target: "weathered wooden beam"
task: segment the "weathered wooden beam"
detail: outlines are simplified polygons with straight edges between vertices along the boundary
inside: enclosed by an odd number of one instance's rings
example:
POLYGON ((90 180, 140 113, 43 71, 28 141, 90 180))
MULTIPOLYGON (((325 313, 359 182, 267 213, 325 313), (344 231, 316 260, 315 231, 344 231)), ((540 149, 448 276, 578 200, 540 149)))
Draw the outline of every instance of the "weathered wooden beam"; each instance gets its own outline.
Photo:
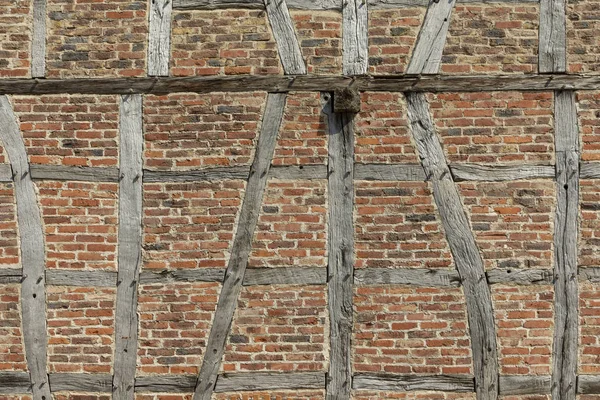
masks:
POLYGON ((552 270, 546 269, 525 269, 503 268, 497 268, 486 271, 487 280, 489 284, 514 284, 523 285, 546 284, 553 284, 553 274, 552 270))
POLYGON ((66 373, 55 373, 49 375, 50 386, 52 392, 68 391, 91 392, 110 393, 112 389, 112 384, 113 376, 108 374, 88 374, 66 373))
POLYGON ((579 375, 577 378, 577 393, 582 394, 600 394, 600 375, 579 375))
POLYGON ((136 378, 135 387, 135 392, 147 392, 170 393, 189 393, 193 392, 197 381, 197 376, 193 375, 167 375, 163 376, 157 375, 151 375, 149 376, 140 376, 136 378))
POLYGON ((215 389, 215 392, 229 392, 258 390, 262 391, 273 390, 321 389, 325 387, 325 372, 294 372, 292 373, 245 373, 225 374, 219 375, 215 389))
POLYGON ((275 268, 253 268, 247 269, 243 283, 244 286, 262 285, 275 285, 279 284, 294 285, 318 285, 327 283, 327 272, 326 268, 320 267, 279 267, 275 268))
POLYGON ((464 375, 403 375, 381 374, 360 374, 355 374, 353 380, 353 389, 358 390, 362 389, 366 390, 399 391, 403 392, 416 391, 464 392, 474 392, 474 381, 472 376, 464 375))
POLYGON ((278 134, 285 108, 286 94, 268 94, 255 156, 240 213, 238 227, 236 231, 229 261, 219 298, 207 345, 194 394, 194 400, 210 400, 216 383, 219 368, 243 281, 255 229, 260 211, 260 207, 278 134))
POLYGON ((566 72, 566 4, 565 0, 540 0, 539 44, 538 69, 540 73, 562 73, 566 72))
POLYGON ((30 378, 29 374, 24 372, 19 372, 5 371, 0 373, 0 394, 13 394, 30 393, 32 392, 30 378))
POLYGON ((368 5, 367 1, 359 0, 344 0, 342 3, 342 31, 343 47, 342 51, 343 74, 347 76, 366 75, 368 72, 368 5))
POLYGON ((120 149, 119 216, 118 243, 118 267, 115 324, 115 343, 113 397, 124 400, 133 400, 137 355, 138 320, 137 309, 137 291, 141 266, 142 234, 142 191, 143 139, 142 116, 142 97, 138 95, 123 95, 120 102, 120 116, 119 125, 120 149))
POLYGON ((460 278, 457 272, 453 270, 441 269, 405 268, 397 268, 393 269, 385 268, 361 268, 354 271, 354 284, 373 285, 393 284, 396 285, 411 285, 423 287, 457 287, 461 285, 460 278))
POLYGON ((554 237, 555 269, 555 318, 553 348, 552 391, 553 398, 564 400, 576 400, 576 383, 578 344, 578 306, 577 263, 578 213, 579 203, 579 170, 580 154, 575 93, 571 91, 556 91, 555 96, 555 137, 557 197, 554 237))
POLYGON ((451 19, 451 15, 457 0, 440 1, 431 0, 419 34, 408 66, 406 72, 408 74, 437 74, 440 68, 442 56, 451 19))
POLYGON ((513 395, 520 395, 549 394, 551 391, 551 376, 536 376, 516 375, 514 376, 500 376, 499 380, 500 390, 500 394, 504 396, 513 395))
POLYGON ((306 67, 291 17, 287 5, 286 0, 264 0, 265 7, 274 38, 276 42, 283 69, 286 75, 301 75, 306 74, 306 67))
POLYGON ((0 284, 20 283, 22 279, 23 274, 22 273, 22 269, 18 268, 14 268, 6 269, 2 268, 4 269, 0 269, 0 284))
POLYGON ((425 173, 432 183, 434 200, 437 205, 450 249, 464 288, 472 350, 476 392, 478 400, 496 400, 498 395, 498 359, 494 316, 490 290, 487 284, 483 262, 465 213, 456 187, 449 169, 431 117, 429 113, 429 108, 425 95, 420 93, 410 93, 406 95, 408 114, 411 128, 425 173))
POLYGON ((600 162, 580 162, 580 179, 600 179, 600 162))
POLYGON ((218 167, 195 170, 177 171, 162 171, 144 170, 144 182, 150 183, 155 182, 186 182, 209 181, 236 179, 247 179, 250 171, 250 166, 232 166, 230 167, 218 167))
POLYGON ((555 175, 555 167, 552 165, 488 165, 466 164, 457 163, 449 166, 455 181, 512 181, 522 179, 554 179, 555 175))
POLYGON ((118 182, 119 172, 117 168, 103 167, 87 167, 60 165, 40 165, 32 164, 30 168, 32 179, 37 180, 79 181, 90 182, 118 182))
POLYGON ((97 287, 116 287, 117 283, 117 272, 109 271, 91 271, 69 270, 61 270, 51 269, 46 271, 46 280, 48 285, 63 286, 97 287))
POLYGON ((421 165, 413 164, 364 164, 356 163, 354 167, 354 180, 381 181, 425 181, 426 177, 421 165))
POLYGON ((11 182, 13 181, 12 170, 10 164, 0 164, 0 182, 11 182))
POLYGON ((352 289, 354 269, 354 235, 353 218, 354 196, 353 176, 354 158, 354 127, 353 114, 345 113, 334 113, 331 94, 322 93, 323 111, 326 117, 328 133, 328 190, 329 208, 328 231, 328 304, 330 320, 330 364, 328 376, 326 398, 341 400, 350 398, 352 374, 351 369, 351 344, 353 313, 352 309, 353 293, 352 289))
POLYGON ((150 2, 149 21, 148 67, 148 76, 169 76, 170 40, 171 32, 172 0, 154 0, 150 2))
POLYGON ((47 0, 33 0, 33 27, 31 53, 31 74, 32 78, 44 78, 46 64, 45 60, 46 46, 46 6, 47 0))
POLYGON ((203 268, 199 269, 178 269, 154 271, 143 271, 140 275, 140 284, 164 283, 179 282, 222 282, 225 275, 225 270, 220 268, 203 268))
POLYGON ((294 180, 301 179, 299 180, 327 179, 327 165, 299 165, 297 166, 291 165, 289 166, 272 166, 269 172, 269 179, 294 180))
POLYGON ((600 267, 579 267, 578 270, 578 276, 579 280, 586 280, 592 282, 600 282, 600 267))
POLYGON ((30 375, 34 400, 50 399, 50 392, 48 382, 47 367, 46 311, 45 278, 44 274, 45 264, 45 244, 40 210, 37 201, 35 187, 31 177, 26 150, 16 117, 8 98, 0 95, 0 139, 8 156, 13 173, 17 213, 17 220, 20 236, 21 263, 23 268, 23 277, 21 287, 21 298, 22 320, 26 361, 30 375))

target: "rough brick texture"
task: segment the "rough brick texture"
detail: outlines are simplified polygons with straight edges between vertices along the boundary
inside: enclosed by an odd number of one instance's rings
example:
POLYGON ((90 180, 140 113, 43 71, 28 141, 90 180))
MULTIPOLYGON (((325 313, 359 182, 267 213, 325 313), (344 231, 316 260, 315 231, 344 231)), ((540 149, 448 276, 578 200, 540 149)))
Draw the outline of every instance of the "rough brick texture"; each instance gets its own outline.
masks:
POLYGON ((373 182, 355 181, 355 268, 372 267, 376 268, 391 267, 444 268, 452 267, 452 259, 434 203, 430 184, 423 182, 373 182))
POLYGON ((327 12, 305 11, 290 11, 292 19, 306 65, 308 74, 342 74, 342 22, 341 13, 331 11, 327 12))
POLYGON ((242 10, 231 9, 227 10, 195 11, 173 11, 171 62, 171 74, 175 76, 258 74, 275 74, 282 73, 277 47, 272 35, 265 11, 256 10, 242 10))
POLYGON ((0 186, 0 268, 19 268, 20 258, 18 238, 18 233, 14 187, 12 183, 2 183, 0 186))
POLYGON ((31 8, 32 0, 2 0, 0 3, 0 78, 30 77, 30 57, 31 27, 31 8))
POLYGON ((551 181, 529 181, 521 180, 510 182, 460 182, 458 187, 479 248, 481 252, 486 268, 552 268, 555 202, 555 183, 551 181))
POLYGON ((327 235, 326 226, 327 210, 326 205, 327 197, 326 192, 327 182, 323 180, 307 180, 291 181, 269 180, 264 195, 249 262, 250 267, 327 267, 326 248, 326 239, 327 235))
POLYGON ((50 373, 56 372, 89 373, 112 373, 115 314, 116 288, 71 287, 49 286, 47 290, 48 359, 48 369, 50 373))
POLYGON ((411 374, 472 374, 472 360, 466 315, 465 299, 461 289, 447 288, 417 288, 406 286, 356 286, 354 299, 355 315, 353 331, 353 370, 357 372, 411 374))
POLYGON ((0 335, 4 338, 0 342, 0 371, 27 371, 27 366, 25 356, 22 332, 20 301, 20 285, 16 284, 0 285, 0 335))
POLYGON ((146 76, 146 55, 148 29, 147 2, 138 0, 112 0, 108 2, 101 2, 85 0, 48 0, 47 9, 47 48, 46 52, 47 66, 47 76, 54 78, 116 76, 146 76))
POLYGON ((261 92, 247 93, 179 94, 160 96, 147 95, 144 100, 145 166, 152 169, 186 169, 204 167, 246 165, 252 162, 258 131, 262 117, 266 94, 261 92))
POLYGON ((583 374, 596 374, 600 373, 600 340, 598 333, 600 326, 600 288, 597 283, 581 282, 579 289, 579 309, 580 337, 578 373, 583 374))
POLYGON ((549 285, 539 286, 520 286, 492 285, 491 290, 497 331, 500 374, 513 375, 550 375, 552 364, 551 360, 554 322, 554 304, 553 287, 549 285))
POLYGON ((323 390, 296 390, 294 391, 280 391, 258 392, 221 393, 213 395, 213 400, 293 400, 325 400, 325 394, 323 390))
POLYGON ((244 287, 241 293, 221 366, 221 372, 271 371, 276 372, 309 371, 326 371, 328 367, 328 349, 329 345, 326 294, 326 288, 322 286, 302 286, 278 285, 276 286, 262 286, 244 287))
POLYGON ((355 161, 362 163, 419 163, 409 126, 405 100, 401 93, 374 92, 362 92, 361 97, 361 111, 356 119, 355 154, 355 161))
POLYGON ((201 364, 215 309, 220 289, 219 283, 189 283, 149 284, 139 286, 138 308, 139 316, 139 335, 137 371, 138 375, 166 374, 197 374, 201 364))
POLYGON ((107 394, 76 393, 70 392, 53 392, 53 396, 55 400, 110 400, 111 396, 107 394))
POLYGON ((160 184, 144 184, 143 227, 144 267, 154 269, 171 268, 226 267, 233 238, 236 222, 245 188, 245 182, 238 180, 226 181, 160 184))
POLYGON ((117 269, 118 191, 118 184, 111 183, 64 182, 52 181, 41 181, 37 183, 46 243, 46 268, 73 269, 94 269, 113 270, 117 269))
POLYGON ((479 93, 444 93, 428 95, 433 118, 443 143, 445 152, 450 162, 498 163, 545 162, 554 162, 553 111, 553 92, 481 92, 479 93))
POLYGON ((579 252, 578 265, 586 267, 595 267, 600 266, 600 261, 597 255, 600 248, 600 207, 598 206, 600 199, 600 194, 597 189, 600 184, 600 180, 580 180, 580 207, 579 230, 579 241, 578 246, 579 252))
POLYGON ((425 7, 407 7, 402 9, 388 10, 370 10, 368 34, 369 42, 369 73, 379 75, 400 74, 405 72, 410 60, 426 11, 425 7))
POLYGON ((401 392, 380 391, 354 390, 351 400, 377 400, 386 399, 409 400, 475 400, 475 393, 449 393, 425 391, 401 392))
POLYGON ((119 113, 118 96, 74 95, 45 95, 43 96, 14 96, 12 100, 16 114, 20 122, 20 128, 24 138, 30 162, 34 164, 55 164, 85 166, 116 166, 118 162, 118 133, 119 113))
POLYGON ((600 122, 597 117, 600 116, 600 91, 582 91, 576 93, 578 116, 578 123, 581 139, 581 147, 582 153, 580 158, 584 161, 596 161, 600 160, 600 122))
POLYGON ((537 72, 538 55, 539 7, 535 5, 518 4, 514 5, 504 4, 485 5, 479 4, 459 5, 455 7, 452 17, 442 59, 441 72, 450 74, 457 73, 461 74, 476 73, 532 73, 537 72))
POLYGON ((567 7, 566 31, 567 33, 567 52, 568 72, 577 73, 589 73, 596 74, 600 72, 600 55, 597 50, 600 42, 597 32, 600 27, 600 11, 597 0, 578 0, 568 2, 567 7))

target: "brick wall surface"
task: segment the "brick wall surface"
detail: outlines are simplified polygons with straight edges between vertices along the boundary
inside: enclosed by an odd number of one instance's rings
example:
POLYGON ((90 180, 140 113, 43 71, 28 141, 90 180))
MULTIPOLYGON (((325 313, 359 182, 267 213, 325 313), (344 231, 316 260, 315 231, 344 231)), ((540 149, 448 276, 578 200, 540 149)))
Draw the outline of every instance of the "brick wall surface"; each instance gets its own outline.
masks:
POLYGON ((567 39, 567 52, 568 72, 575 73, 586 73, 597 74, 600 70, 600 56, 598 52, 599 39, 597 34, 597 30, 600 26, 600 13, 597 0, 579 0, 568 2, 566 11, 567 13, 566 25, 567 39))
POLYGON ((600 246, 600 209, 597 204, 600 197, 597 189, 600 182, 597 180, 580 180, 580 209, 578 246, 579 254, 578 262, 580 266, 589 267, 600 266, 600 261, 597 257, 597 253, 600 246))
POLYGON ((387 399, 410 400, 475 400, 475 393, 448 393, 427 391, 401 392, 379 391, 355 390, 353 393, 352 400, 374 400, 387 399))
POLYGON ((30 8, 33 0, 1 0, 0 6, 0 78, 30 77, 30 59, 31 23, 30 8))
POLYGON ((47 289, 48 360, 48 369, 50 373, 113 373, 112 367, 114 350, 114 337, 116 288, 71 287, 51 286, 47 289))
POLYGON ((20 258, 18 238, 18 232, 14 185, 10 183, 4 183, 0 185, 0 268, 18 268, 20 263, 20 258))
POLYGON ((337 12, 292 11, 290 12, 301 49, 307 68, 308 74, 342 74, 342 22, 341 13, 337 12))
POLYGON ((57 392, 52 394, 56 400, 110 400, 111 396, 108 394, 98 394, 84 393, 62 392, 57 392))
POLYGON ((584 161, 596 161, 600 160, 600 124, 597 117, 600 116, 600 91, 577 92, 576 96, 577 102, 578 118, 578 122, 581 139, 581 147, 582 153, 580 158, 584 161))
POLYGON ((598 330, 600 327, 600 298, 599 285, 596 283, 585 282, 580 284, 579 291, 579 320, 580 326, 579 330, 580 336, 579 358, 578 373, 583 374, 598 374, 600 371, 600 341, 598 335, 598 330))
POLYGON ((3 338, 0 342, 0 371, 27 371, 27 366, 25 357, 24 342, 22 332, 20 298, 20 286, 17 284, 12 284, 6 285, 4 284, 0 286, 0 334, 3 338))
POLYGON ((251 392, 229 393, 221 393, 213 395, 213 400, 293 400, 325 400, 325 394, 323 390, 296 390, 294 391, 285 391, 251 392))

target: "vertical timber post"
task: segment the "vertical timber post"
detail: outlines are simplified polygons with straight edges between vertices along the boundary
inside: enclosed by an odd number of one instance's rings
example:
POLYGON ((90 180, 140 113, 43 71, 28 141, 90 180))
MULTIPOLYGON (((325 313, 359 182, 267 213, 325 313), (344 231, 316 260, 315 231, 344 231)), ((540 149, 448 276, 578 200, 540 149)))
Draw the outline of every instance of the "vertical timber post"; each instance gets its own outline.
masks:
POLYGON ((171 27, 172 5, 172 0, 150 0, 149 25, 148 62, 148 76, 169 76, 170 43, 171 27))
POLYGON ((46 45, 46 16, 47 0, 33 0, 33 30, 31 57, 31 72, 32 78, 44 78, 46 65, 45 61, 46 45))

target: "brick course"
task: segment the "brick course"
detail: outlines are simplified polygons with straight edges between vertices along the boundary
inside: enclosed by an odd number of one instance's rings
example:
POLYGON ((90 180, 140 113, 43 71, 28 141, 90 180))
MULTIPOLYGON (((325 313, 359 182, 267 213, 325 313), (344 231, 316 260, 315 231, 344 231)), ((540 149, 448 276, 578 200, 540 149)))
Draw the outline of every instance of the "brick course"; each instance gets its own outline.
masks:
POLYGON ((585 282, 580 282, 579 289, 579 321, 580 325, 579 330, 579 350, 578 373, 583 374, 598 374, 600 371, 600 341, 598 335, 598 330, 600 327, 600 320, 597 315, 600 315, 600 288, 597 283, 585 282))
POLYGON ((0 268, 18 268, 20 263, 20 258, 17 221, 14 184, 10 183, 2 183, 0 186, 0 268))
POLYGON ((600 91, 581 91, 576 93, 578 120, 578 124, 581 141, 581 157, 582 161, 596 161, 600 160, 600 122, 597 117, 600 116, 600 91))
POLYGON ((342 74, 342 17, 340 12, 328 11, 305 11, 291 10, 290 14, 295 27, 296 34, 300 45, 303 57, 307 66, 307 73, 312 74, 342 74))
POLYGON ((234 393, 219 393, 213 395, 213 400, 325 400, 325 394, 323 390, 295 390, 293 391, 280 391, 258 392, 254 391, 234 393))
POLYGON ((450 393, 426 391, 400 392, 380 391, 355 390, 351 398, 353 400, 376 400, 387 399, 410 400, 475 400, 475 393, 450 393))
POLYGON ((0 342, 0 371, 27 371, 27 366, 25 356, 24 344, 22 332, 22 319, 20 305, 20 285, 16 284, 4 285, 0 285, 0 335, 4 338, 0 342))
POLYGON ((32 0, 2 0, 0 3, 0 78, 19 78, 30 77, 30 45, 32 32, 31 31, 31 12, 32 0))
POLYGON ((598 203, 600 196, 597 189, 600 184, 600 180, 580 180, 580 209, 578 241, 578 250, 579 252, 578 265, 586 267, 600 266, 600 261, 597 256, 600 245, 600 210, 598 207, 598 203))

